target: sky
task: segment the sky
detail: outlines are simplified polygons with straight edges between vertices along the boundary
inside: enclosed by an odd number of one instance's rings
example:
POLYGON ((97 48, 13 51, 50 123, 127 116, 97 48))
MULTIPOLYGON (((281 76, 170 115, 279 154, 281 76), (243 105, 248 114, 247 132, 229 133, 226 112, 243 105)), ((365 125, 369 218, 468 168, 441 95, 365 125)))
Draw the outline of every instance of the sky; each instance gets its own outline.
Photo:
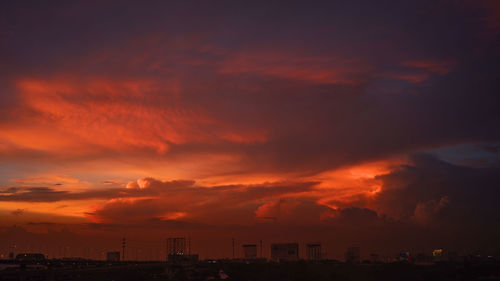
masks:
POLYGON ((161 259, 166 237, 191 237, 193 250, 203 257, 230 257, 232 237, 238 244, 263 242, 266 247, 273 242, 321 242, 326 257, 339 258, 349 245, 361 246, 362 256, 374 252, 389 256, 401 250, 426 251, 441 247, 462 253, 500 253, 500 210, 497 203, 500 193, 500 3, 494 0, 348 1, 159 1, 4 1, 0 2, 0 240, 0 256, 12 251, 43 251, 52 256, 78 256, 101 258, 106 250, 120 249, 122 236, 128 237, 130 259, 161 259))

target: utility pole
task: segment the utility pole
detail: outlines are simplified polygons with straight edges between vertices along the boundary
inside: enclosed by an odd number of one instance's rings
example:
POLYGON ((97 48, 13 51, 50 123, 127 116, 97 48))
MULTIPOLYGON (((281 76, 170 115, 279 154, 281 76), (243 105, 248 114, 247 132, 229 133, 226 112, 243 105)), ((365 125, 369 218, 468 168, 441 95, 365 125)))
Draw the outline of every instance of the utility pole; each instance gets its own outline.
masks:
POLYGON ((262 240, 260 240, 260 258, 263 258, 263 251, 262 240))
POLYGON ((234 260, 235 256, 235 240, 236 239, 232 238, 232 257, 234 260))
POLYGON ((122 261, 125 261, 125 253, 126 243, 126 239, 124 236, 122 239, 122 261))

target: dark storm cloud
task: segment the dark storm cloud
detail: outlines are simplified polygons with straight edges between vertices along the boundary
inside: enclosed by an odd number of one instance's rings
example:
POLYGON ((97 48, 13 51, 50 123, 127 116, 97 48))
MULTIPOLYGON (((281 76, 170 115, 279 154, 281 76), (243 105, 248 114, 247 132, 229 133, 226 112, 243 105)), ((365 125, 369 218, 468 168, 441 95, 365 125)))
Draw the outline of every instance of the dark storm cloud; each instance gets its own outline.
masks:
POLYGON ((500 145, 480 145, 479 147, 483 150, 490 153, 496 153, 500 151, 500 145))
POLYGON ((372 210, 365 208, 349 207, 351 208, 340 209, 337 213, 331 220, 332 223, 336 223, 346 225, 350 225, 367 226, 382 220, 381 219, 376 212, 372 210))
POLYGON ((414 219, 418 222, 429 223, 435 222, 457 226, 462 225, 466 227, 479 226, 488 228, 500 220, 498 202, 500 179, 500 171, 497 167, 489 168, 479 168, 464 166, 458 166, 441 161, 429 155, 414 155, 412 165, 403 166, 387 175, 379 176, 383 183, 382 191, 378 194, 375 200, 375 205, 379 213, 384 213, 392 217, 405 220, 410 220, 414 219))
MULTIPOLYGON (((95 212, 87 214, 89 218, 102 222, 117 222, 132 221, 144 223, 152 219, 156 220, 189 221, 200 222, 208 224, 246 224, 254 220, 254 211, 267 202, 271 202, 277 198, 283 198, 292 197, 302 193, 312 192, 315 182, 281 182, 255 185, 237 185, 204 187, 191 184, 186 186, 175 185, 170 182, 164 182, 150 178, 138 180, 136 187, 132 182, 129 187, 137 188, 135 195, 136 199, 129 200, 125 197, 118 197, 96 208, 95 212)), ((319 220, 319 213, 314 214, 319 220)), ((319 208, 315 203, 311 202, 315 206, 319 208)))
POLYGON ((19 216, 23 215, 24 211, 24 209, 18 209, 16 210, 11 212, 12 215, 19 216))
POLYGON ((0 189, 0 194, 9 193, 14 193, 18 192, 21 188, 17 187, 10 187, 8 188, 0 189))

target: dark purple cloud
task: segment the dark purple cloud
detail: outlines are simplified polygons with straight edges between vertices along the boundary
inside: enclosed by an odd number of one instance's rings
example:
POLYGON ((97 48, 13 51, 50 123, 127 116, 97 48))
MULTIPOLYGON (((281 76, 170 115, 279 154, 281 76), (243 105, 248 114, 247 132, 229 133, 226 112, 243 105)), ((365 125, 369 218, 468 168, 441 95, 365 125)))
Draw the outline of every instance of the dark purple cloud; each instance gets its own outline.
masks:
POLYGON ((495 222, 499 221, 497 198, 500 180, 500 170, 496 167, 480 168, 454 165, 439 160, 429 155, 415 155, 411 165, 403 166, 387 175, 379 177, 384 182, 381 192, 376 195, 375 205, 379 212, 396 218, 410 220, 415 219, 419 221, 430 222, 441 224, 463 225, 463 227, 480 227, 485 230, 491 227, 496 229, 495 222))

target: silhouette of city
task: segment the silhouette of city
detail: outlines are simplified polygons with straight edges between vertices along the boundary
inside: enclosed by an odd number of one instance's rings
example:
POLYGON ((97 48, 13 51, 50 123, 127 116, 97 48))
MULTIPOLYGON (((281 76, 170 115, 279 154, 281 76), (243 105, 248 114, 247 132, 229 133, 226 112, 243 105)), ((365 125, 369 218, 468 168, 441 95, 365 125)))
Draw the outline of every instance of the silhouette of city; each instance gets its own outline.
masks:
POLYGON ((482 255, 478 253, 470 253, 459 255, 455 252, 440 248, 427 252, 418 252, 402 251, 391 256, 381 256, 376 253, 363 254, 362 249, 356 246, 347 247, 344 254, 344 260, 328 259, 326 253, 322 252, 322 244, 318 242, 304 244, 303 256, 299 242, 278 243, 269 242, 269 256, 262 255, 262 244, 238 243, 234 238, 227 242, 233 246, 240 245, 242 251, 236 251, 233 258, 211 259, 199 259, 198 254, 190 252, 191 239, 182 237, 170 237, 165 240, 165 256, 162 260, 142 258, 132 255, 125 255, 127 248, 126 238, 121 239, 123 249, 106 251, 104 259, 93 259, 81 257, 50 257, 43 253, 18 253, 10 252, 8 258, 0 260, 0 280, 141 280, 451 280, 500 280, 500 261, 496 257, 482 255))

